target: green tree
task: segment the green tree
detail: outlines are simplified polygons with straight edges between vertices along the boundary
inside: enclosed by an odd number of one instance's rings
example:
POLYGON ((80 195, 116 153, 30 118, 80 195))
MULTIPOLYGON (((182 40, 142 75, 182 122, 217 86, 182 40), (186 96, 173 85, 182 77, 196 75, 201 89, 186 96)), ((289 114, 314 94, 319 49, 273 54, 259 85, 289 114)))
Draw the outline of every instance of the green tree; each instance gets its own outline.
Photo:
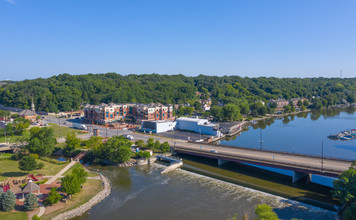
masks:
POLYGON ((132 143, 124 137, 122 136, 115 136, 109 139, 108 139, 101 149, 100 158, 108 160, 114 163, 120 163, 125 162, 130 160, 131 152, 131 147, 132 143))
POLYGON ((169 152, 170 150, 170 146, 168 142, 167 141, 163 143, 162 143, 160 147, 161 152, 166 153, 164 152, 169 152))
POLYGON ((290 113, 291 111, 291 106, 290 105, 286 105, 282 108, 284 109, 284 113, 290 113))
POLYGON ((64 154, 68 156, 70 156, 74 154, 76 150, 80 148, 81 146, 81 142, 80 138, 77 137, 76 134, 72 133, 74 134, 68 134, 65 141, 66 145, 64 149, 64 154))
POLYGON ((86 148, 90 150, 90 151, 94 153, 94 155, 98 155, 100 152, 100 150, 103 144, 102 145, 103 138, 99 136, 91 136, 90 139, 89 139, 85 142, 86 148))
POLYGON ((45 199, 44 204, 46 205, 50 205, 50 206, 57 203, 58 202, 59 202, 62 197, 58 192, 56 187, 52 187, 49 193, 47 198, 45 199))
POLYGON ((334 197, 340 199, 344 206, 343 209, 344 219, 355 219, 356 215, 356 199, 355 201, 356 193, 356 161, 354 162, 353 162, 349 169, 345 171, 341 174, 339 176, 336 180, 333 181, 333 188, 332 192, 334 197))
POLYGON ((27 146, 27 150, 28 149, 30 153, 35 153, 41 156, 47 156, 51 154, 53 152, 55 145, 57 142, 54 136, 54 130, 51 128, 46 127, 42 128, 36 127, 34 127, 30 129, 30 135, 29 142, 27 146))
POLYGON ((155 149, 159 149, 161 145, 159 140, 156 140, 154 143, 154 147, 155 149))
POLYGON ((147 142, 146 146, 150 149, 153 149, 154 147, 154 139, 153 138, 149 138, 147 141, 147 142))
POLYGON ((1 211, 8 212, 15 209, 16 201, 16 196, 11 190, 7 190, 7 191, 1 194, 1 199, 0 197, 1 203, 1 211))
POLYGON ((84 184, 87 181, 88 173, 80 166, 76 167, 74 167, 72 171, 72 175, 73 175, 79 180, 80 184, 84 184))
POLYGON ((76 193, 80 192, 81 188, 81 184, 79 179, 74 175, 66 175, 66 176, 62 178, 62 187, 63 191, 67 193, 67 194, 71 196, 72 195, 76 194, 76 193))
POLYGON ((234 104, 228 104, 223 107, 223 114, 224 118, 228 121, 235 121, 240 119, 241 118, 240 111, 238 106, 234 104))
POLYGON ((145 147, 145 142, 141 139, 135 141, 135 145, 139 148, 141 148, 145 147))
POLYGON ((146 159, 151 157, 151 156, 150 152, 146 151, 141 151, 137 153, 136 152, 136 156, 142 158, 146 158, 146 159))
POLYGON ((277 215, 270 206, 266 204, 261 204, 263 205, 258 205, 255 209, 255 214, 257 215, 257 219, 260 220, 277 220, 279 219, 277 215))
POLYGON ((26 171, 29 171, 27 172, 34 170, 38 168, 38 166, 34 157, 30 156, 24 156, 19 162, 19 169, 26 171))
POLYGON ((37 208, 38 208, 38 199, 34 194, 30 193, 25 196, 24 206, 25 210, 33 210, 37 208))
POLYGON ((268 107, 263 106, 261 107, 257 110, 258 114, 262 116, 266 115, 268 111, 267 108, 268 107))
POLYGON ((214 106, 212 106, 210 110, 211 115, 216 119, 214 120, 220 121, 223 117, 223 111, 222 107, 214 106))

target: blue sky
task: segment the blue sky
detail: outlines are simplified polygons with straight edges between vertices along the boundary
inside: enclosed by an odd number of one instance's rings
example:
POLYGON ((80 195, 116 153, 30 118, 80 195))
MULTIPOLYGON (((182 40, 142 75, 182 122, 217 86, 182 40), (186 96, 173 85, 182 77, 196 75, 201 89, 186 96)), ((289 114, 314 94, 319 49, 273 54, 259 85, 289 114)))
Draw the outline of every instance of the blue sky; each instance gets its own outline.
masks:
POLYGON ((200 74, 213 75, 235 75, 255 77, 260 76, 291 77, 338 77, 341 68, 345 77, 356 77, 356 0, 222 0, 141 0, 0 0, 0 80, 8 79, 19 80, 46 77, 63 73, 78 74, 116 72, 122 74, 134 74, 148 73, 196 75, 200 74))

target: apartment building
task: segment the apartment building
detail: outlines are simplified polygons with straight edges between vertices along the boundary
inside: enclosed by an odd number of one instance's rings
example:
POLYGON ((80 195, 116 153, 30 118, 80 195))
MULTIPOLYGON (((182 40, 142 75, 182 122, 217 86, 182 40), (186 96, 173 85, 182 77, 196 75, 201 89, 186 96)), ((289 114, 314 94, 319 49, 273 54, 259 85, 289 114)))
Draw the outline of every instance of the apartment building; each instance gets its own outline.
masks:
POLYGON ((101 124, 105 124, 118 121, 124 118, 133 118, 137 120, 169 120, 173 118, 173 106, 171 105, 166 106, 162 105, 150 104, 141 104, 131 103, 121 104, 109 103, 107 104, 103 103, 99 105, 86 105, 84 108, 84 118, 85 120, 101 124))

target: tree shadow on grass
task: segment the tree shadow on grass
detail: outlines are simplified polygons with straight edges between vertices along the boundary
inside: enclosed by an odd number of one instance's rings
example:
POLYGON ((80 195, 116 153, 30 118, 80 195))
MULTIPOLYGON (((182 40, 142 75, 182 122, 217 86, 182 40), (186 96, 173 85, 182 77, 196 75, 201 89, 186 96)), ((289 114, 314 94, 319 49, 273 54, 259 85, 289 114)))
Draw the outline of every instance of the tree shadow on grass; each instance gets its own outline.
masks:
POLYGON ((25 172, 5 172, 0 174, 2 175, 0 176, 7 177, 19 177, 27 175, 27 173, 25 172))

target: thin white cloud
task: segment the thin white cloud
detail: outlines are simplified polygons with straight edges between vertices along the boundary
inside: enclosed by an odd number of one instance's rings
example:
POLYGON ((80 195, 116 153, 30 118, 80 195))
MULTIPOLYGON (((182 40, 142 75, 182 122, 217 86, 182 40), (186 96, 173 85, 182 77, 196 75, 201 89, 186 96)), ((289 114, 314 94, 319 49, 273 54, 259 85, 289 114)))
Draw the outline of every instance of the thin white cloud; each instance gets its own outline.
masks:
POLYGON ((4 0, 7 2, 13 4, 15 4, 15 0, 4 0))

